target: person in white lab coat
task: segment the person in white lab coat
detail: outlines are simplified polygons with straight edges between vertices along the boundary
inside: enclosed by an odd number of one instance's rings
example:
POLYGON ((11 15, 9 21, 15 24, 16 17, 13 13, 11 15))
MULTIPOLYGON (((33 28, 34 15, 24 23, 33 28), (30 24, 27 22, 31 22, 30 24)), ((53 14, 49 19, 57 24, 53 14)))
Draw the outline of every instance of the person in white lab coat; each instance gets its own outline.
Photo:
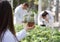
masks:
POLYGON ((34 28, 34 26, 30 27, 29 27, 27 24, 25 28, 24 26, 24 29, 17 33, 15 33, 15 31, 13 23, 13 16, 11 6, 8 1, 1 1, 0 4, 0 42, 18 42, 25 37, 26 37, 26 35, 27 31, 34 28))
POLYGON ((54 21, 54 19, 52 15, 51 11, 45 10, 46 11, 42 11, 38 16, 38 25, 45 26, 52 27, 52 25, 54 21))
POLYGON ((28 15, 27 8, 29 7, 28 3, 24 3, 16 7, 14 14, 16 18, 16 24, 19 24, 23 22, 24 21, 24 17, 27 13, 28 15))

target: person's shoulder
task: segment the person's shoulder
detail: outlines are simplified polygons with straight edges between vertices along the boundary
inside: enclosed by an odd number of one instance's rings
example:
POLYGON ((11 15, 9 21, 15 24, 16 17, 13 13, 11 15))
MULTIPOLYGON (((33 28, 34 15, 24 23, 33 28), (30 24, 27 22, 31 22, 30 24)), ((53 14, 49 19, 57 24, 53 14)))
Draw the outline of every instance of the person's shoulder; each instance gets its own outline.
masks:
POLYGON ((16 7, 15 10, 16 11, 17 10, 21 10, 22 6, 20 5, 16 7))
POLYGON ((8 29, 7 29, 5 33, 5 37, 6 36, 12 35, 11 31, 8 29))
POLYGON ((14 36, 8 28, 5 33, 3 38, 3 42, 14 42, 15 41, 14 36))

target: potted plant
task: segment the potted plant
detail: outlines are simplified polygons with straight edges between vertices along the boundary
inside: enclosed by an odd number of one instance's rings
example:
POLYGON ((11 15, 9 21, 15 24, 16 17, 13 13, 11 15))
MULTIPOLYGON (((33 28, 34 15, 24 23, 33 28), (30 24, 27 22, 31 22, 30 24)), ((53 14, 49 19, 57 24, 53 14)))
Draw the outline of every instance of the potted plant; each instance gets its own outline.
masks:
POLYGON ((26 15, 25 14, 23 23, 27 23, 27 19, 28 15, 26 15))
POLYGON ((33 26, 34 24, 34 14, 30 14, 30 15, 27 22, 29 27, 33 26))

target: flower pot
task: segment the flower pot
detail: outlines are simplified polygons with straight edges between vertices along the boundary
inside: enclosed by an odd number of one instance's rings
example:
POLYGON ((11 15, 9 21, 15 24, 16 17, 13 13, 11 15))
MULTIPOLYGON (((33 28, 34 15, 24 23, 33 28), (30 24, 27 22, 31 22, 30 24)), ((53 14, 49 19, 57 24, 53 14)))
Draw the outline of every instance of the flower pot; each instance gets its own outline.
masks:
POLYGON ((34 21, 34 16, 30 16, 27 22, 29 27, 31 27, 35 24, 34 21))
POLYGON ((34 22, 28 22, 28 26, 31 27, 34 25, 34 22))

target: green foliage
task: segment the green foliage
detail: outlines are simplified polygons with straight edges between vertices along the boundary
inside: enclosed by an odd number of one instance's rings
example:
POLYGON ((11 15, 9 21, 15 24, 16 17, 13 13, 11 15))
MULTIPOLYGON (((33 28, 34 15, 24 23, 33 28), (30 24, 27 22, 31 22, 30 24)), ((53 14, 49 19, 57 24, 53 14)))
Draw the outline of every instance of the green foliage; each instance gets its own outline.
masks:
POLYGON ((28 2, 28 0, 20 0, 20 4, 26 2, 28 2))
MULTIPOLYGON (((27 34, 27 37, 20 41, 23 42, 60 42, 60 32, 57 30, 56 29, 52 30, 51 28, 39 26, 36 25, 34 29, 33 30, 29 30, 27 34)), ((20 25, 20 27, 18 24, 16 27, 15 25, 17 33, 19 31, 24 27, 20 25)))
POLYGON ((16 24, 15 27, 16 32, 18 32, 23 29, 23 25, 16 24))
MULTIPOLYGON (((25 2, 28 2, 26 3, 30 4, 32 0, 13 0, 13 6, 15 10, 16 6, 25 2)), ((38 0, 34 0, 34 2, 32 3, 38 4, 38 0)))
POLYGON ((15 9, 18 3, 17 0, 13 0, 13 6, 14 8, 12 9, 15 9))
POLYGON ((42 10, 46 10, 48 7, 48 3, 49 5, 48 0, 42 0, 42 10))
POLYGON ((34 13, 37 14, 38 14, 38 10, 34 9, 30 9, 34 15, 34 13))

